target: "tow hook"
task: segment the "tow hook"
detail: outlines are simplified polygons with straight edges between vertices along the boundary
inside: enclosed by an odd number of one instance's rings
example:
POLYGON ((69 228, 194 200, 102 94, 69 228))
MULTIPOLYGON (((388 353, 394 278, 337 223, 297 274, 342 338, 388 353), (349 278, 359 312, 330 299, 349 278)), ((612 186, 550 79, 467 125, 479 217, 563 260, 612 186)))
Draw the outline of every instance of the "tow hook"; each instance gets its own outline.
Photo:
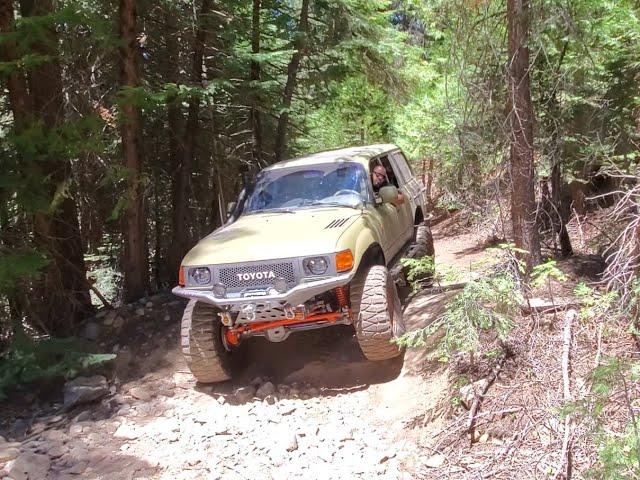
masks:
POLYGON ((284 307, 285 318, 291 320, 295 318, 295 308, 290 305, 288 305, 284 307))
POLYGON ((228 311, 223 311, 225 312, 220 312, 219 314, 221 321, 222 324, 227 327, 231 327, 233 323, 233 321, 231 315, 228 311))
POLYGON ((253 304, 246 304, 241 307, 242 314, 246 317, 248 321, 254 321, 256 316, 256 306, 253 304))

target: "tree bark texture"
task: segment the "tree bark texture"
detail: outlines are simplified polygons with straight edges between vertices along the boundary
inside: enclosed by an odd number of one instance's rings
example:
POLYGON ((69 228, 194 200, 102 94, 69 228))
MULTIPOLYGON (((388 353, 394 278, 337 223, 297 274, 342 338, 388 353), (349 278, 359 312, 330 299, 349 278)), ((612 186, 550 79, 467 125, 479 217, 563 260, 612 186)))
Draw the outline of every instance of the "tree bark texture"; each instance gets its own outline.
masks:
MULTIPOLYGON (((177 94, 168 95, 167 102, 167 118, 169 139, 169 170, 171 177, 172 208, 171 212, 172 238, 172 244, 180 234, 176 229, 187 228, 183 225, 176 225, 176 202, 182 171, 180 167, 182 151, 181 145, 182 137, 182 118, 180 101, 177 94)), ((178 31, 176 19, 178 9, 168 9, 165 15, 168 77, 170 82, 178 85, 180 81, 179 69, 180 63, 180 51, 177 36, 178 31)), ((172 247, 167 250, 166 258, 168 281, 174 285, 178 283, 178 271, 182 257, 182 252, 172 247)))
MULTIPOLYGON (((250 120, 252 135, 252 156, 255 164, 260 165, 262 158, 262 143, 261 120, 260 112, 258 108, 258 97, 257 90, 259 86, 261 75, 259 62, 255 58, 251 60, 250 72, 251 92, 250 120)), ((251 42, 252 54, 256 55, 260 53, 260 41, 261 35, 260 24, 261 0, 253 0, 251 42)))
MULTIPOLYGON (((146 224, 143 186, 141 177, 143 161, 141 139, 141 111, 127 95, 126 90, 121 103, 122 123, 120 128, 122 140, 124 166, 128 172, 127 206, 123 223, 124 244, 123 267, 124 278, 123 293, 124 300, 128 302, 144 296, 149 288, 149 279, 146 234, 146 224)), ((123 89, 134 89, 140 87, 140 80, 138 63, 137 14, 135 0, 120 0, 119 9, 120 45, 120 81, 123 89)))
POLYGON ((292 57, 287 69, 287 79, 282 98, 282 112, 278 120, 274 153, 274 158, 276 162, 282 160, 285 148, 287 131, 289 118, 289 110, 291 106, 294 91, 296 86, 297 76, 302 58, 306 55, 307 35, 309 27, 308 19, 309 13, 309 0, 303 0, 301 10, 297 34, 294 43, 295 52, 292 57))
MULTIPOLYGON (((33 163, 33 168, 38 169, 47 180, 42 185, 50 208, 35 212, 33 220, 36 245, 50 259, 36 283, 32 298, 34 320, 51 334, 68 334, 92 309, 76 203, 70 195, 71 173, 71 162, 59 153, 51 155, 49 146, 43 145, 35 152, 19 152, 22 162, 33 163)), ((55 131, 65 122, 61 69, 58 59, 58 37, 54 25, 42 27, 41 35, 32 46, 34 52, 47 59, 25 72, 13 71, 6 80, 17 134, 30 125, 38 124, 45 134, 57 135, 55 131)), ((24 0, 20 3, 22 16, 31 17, 47 15, 55 11, 52 0, 24 0)), ((0 6, 2 30, 10 29, 13 22, 13 2, 3 0, 0 6)), ((17 59, 15 46, 10 42, 5 45, 2 55, 6 62, 17 59)))
MULTIPOLYGON (((193 226, 189 208, 191 193, 191 178, 197 145, 197 138, 199 130, 199 117, 201 96, 195 92, 188 101, 188 112, 179 164, 175 170, 172 195, 173 203, 173 214, 172 221, 173 241, 170 260, 172 275, 177 275, 181 260, 191 246, 192 240, 191 230, 193 226)), ((204 53, 207 36, 207 30, 205 25, 206 17, 211 12, 212 0, 203 0, 200 11, 199 22, 194 41, 191 79, 195 87, 202 87, 204 53)), ((209 193, 214 196, 214 192, 209 193)))
POLYGON ((541 260, 540 242, 536 219, 535 180, 533 138, 533 123, 534 119, 529 76, 529 53, 527 45, 529 30, 529 0, 507 0, 508 41, 509 51, 508 79, 510 108, 509 113, 510 135, 510 166, 512 186, 511 207, 515 246, 530 252, 524 257, 529 268, 539 264, 541 260))

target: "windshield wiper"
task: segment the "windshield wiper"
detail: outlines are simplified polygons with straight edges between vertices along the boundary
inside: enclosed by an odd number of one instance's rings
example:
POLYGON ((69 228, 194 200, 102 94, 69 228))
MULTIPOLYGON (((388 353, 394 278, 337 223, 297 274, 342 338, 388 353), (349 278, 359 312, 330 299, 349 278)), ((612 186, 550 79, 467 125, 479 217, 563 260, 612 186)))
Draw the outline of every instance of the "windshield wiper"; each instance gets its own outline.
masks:
POLYGON ((257 210, 250 213, 295 213, 295 211, 289 208, 286 208, 283 207, 279 208, 272 208, 260 210, 257 210))
POLYGON ((303 205, 306 206, 332 206, 345 207, 350 208, 357 209, 360 207, 337 202, 328 202, 317 201, 303 205))

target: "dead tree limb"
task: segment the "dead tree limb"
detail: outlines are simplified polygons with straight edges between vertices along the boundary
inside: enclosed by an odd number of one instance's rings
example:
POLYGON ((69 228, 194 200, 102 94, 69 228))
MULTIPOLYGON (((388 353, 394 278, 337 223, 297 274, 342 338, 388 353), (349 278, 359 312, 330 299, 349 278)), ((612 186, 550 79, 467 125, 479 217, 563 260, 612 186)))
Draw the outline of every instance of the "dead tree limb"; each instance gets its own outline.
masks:
MULTIPOLYGON (((573 400, 570 387, 570 356, 572 336, 572 324, 578 315, 577 311, 572 309, 566 313, 563 334, 563 349, 562 362, 563 384, 563 398, 565 406, 573 400)), ((572 472, 572 415, 568 412, 565 418, 563 443, 560 461, 554 476, 554 480, 570 480, 572 472)))

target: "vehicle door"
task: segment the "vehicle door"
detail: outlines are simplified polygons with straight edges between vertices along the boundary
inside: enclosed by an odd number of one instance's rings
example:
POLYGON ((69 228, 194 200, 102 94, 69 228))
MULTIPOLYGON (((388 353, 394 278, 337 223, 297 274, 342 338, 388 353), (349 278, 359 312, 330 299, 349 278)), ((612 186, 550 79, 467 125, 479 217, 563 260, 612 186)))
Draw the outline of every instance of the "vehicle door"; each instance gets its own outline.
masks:
MULTIPOLYGON (((400 219, 400 213, 397 207, 390 203, 380 203, 378 198, 375 208, 376 212, 382 223, 383 235, 386 245, 382 247, 385 252, 385 256, 388 260, 394 257, 399 251, 403 244, 403 226, 400 219)), ((387 180, 390 185, 399 186, 387 155, 387 154, 373 159, 370 163, 370 175, 376 165, 380 165, 384 166, 388 176, 387 180)))
POLYGON ((406 188, 410 193, 413 211, 415 211, 415 207, 421 207, 424 214, 426 214, 426 203, 425 194, 426 188, 415 174, 412 169, 405 156, 402 152, 398 150, 392 154, 396 163, 404 178, 407 179, 406 188))
POLYGON ((399 239, 400 248, 413 237, 414 227, 414 212, 415 210, 412 198, 413 191, 409 181, 411 177, 409 172, 402 169, 394 154, 388 155, 389 164, 387 171, 392 173, 396 184, 405 198, 405 202, 397 207, 397 212, 399 219, 399 226, 400 230, 399 239))

